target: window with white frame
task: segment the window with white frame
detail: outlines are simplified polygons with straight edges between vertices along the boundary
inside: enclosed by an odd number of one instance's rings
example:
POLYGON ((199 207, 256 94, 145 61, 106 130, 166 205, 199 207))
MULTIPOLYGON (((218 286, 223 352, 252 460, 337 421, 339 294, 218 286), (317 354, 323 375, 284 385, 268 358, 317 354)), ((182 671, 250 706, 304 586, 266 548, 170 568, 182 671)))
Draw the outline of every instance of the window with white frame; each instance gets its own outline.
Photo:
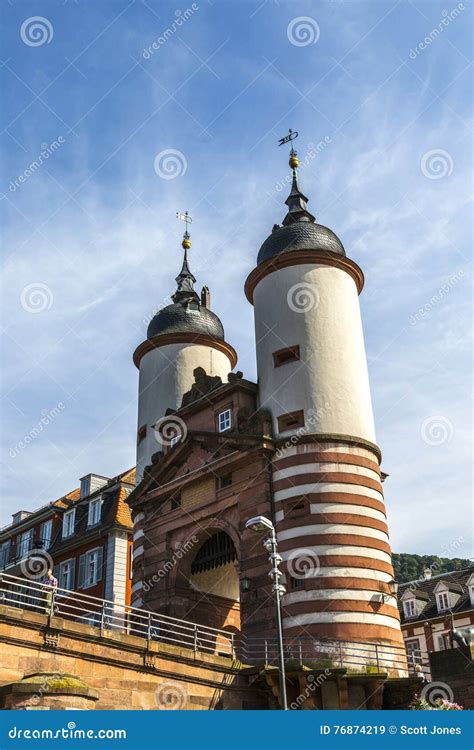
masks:
POLYGON ((42 548, 46 550, 51 546, 52 534, 52 520, 50 519, 41 524, 40 531, 40 540, 42 548))
POLYGON ((180 432, 175 435, 171 437, 170 442, 170 447, 172 447, 178 443, 179 443, 182 437, 182 435, 180 432))
POLYGON ((73 590, 75 581, 74 579, 75 567, 75 559, 69 559, 60 563, 59 568, 58 584, 59 588, 65 589, 69 591, 73 590))
POLYGON ((467 582, 467 586, 469 590, 469 598, 471 601, 471 607, 474 607, 474 576, 471 576, 467 582))
POLYGON ((102 498, 100 497, 89 502, 88 513, 88 526, 94 526, 100 523, 101 517, 102 498))
POLYGON ((412 666, 421 663, 421 658, 420 643, 418 639, 408 640, 405 644, 408 658, 408 663, 412 666))
POLYGON ((405 616, 408 617, 412 617, 416 615, 416 602, 414 598, 410 599, 408 599, 403 602, 404 612, 405 616))
POLYGON ((437 599, 438 611, 444 611, 448 609, 450 605, 449 600, 449 594, 446 590, 446 592, 441 592, 437 594, 437 599))
POLYGON ((231 429, 232 424, 231 413, 231 409, 226 409, 218 414, 218 431, 223 432, 231 429))
POLYGON ((102 579, 102 570, 103 548, 101 547, 89 551, 81 555, 79 563, 79 587, 85 589, 93 586, 102 579))
POLYGON ((32 547, 33 529, 30 529, 17 537, 17 557, 22 558, 26 556, 32 547))
POLYGON ((448 633, 444 633, 437 636, 437 650, 440 651, 450 649, 451 645, 450 640, 448 633))
POLYGON ((74 534, 75 518, 75 508, 64 513, 63 519, 62 530, 62 538, 66 538, 71 536, 74 534))

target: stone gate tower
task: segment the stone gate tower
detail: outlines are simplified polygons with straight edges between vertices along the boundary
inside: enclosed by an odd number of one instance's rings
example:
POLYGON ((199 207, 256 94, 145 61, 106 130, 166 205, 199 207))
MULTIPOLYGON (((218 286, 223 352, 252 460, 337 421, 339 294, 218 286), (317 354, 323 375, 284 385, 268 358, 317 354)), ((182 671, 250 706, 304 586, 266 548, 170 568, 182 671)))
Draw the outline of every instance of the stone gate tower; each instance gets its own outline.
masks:
POLYGON ((183 395, 190 389, 194 381, 193 371, 200 366, 211 376, 220 376, 225 382, 237 359, 234 349, 224 341, 224 331, 220 319, 209 307, 210 296, 208 288, 204 287, 199 297, 194 288, 196 280, 189 267, 187 254, 191 244, 187 230, 183 239, 184 258, 181 270, 176 279, 177 287, 172 297, 172 303, 159 310, 148 326, 146 340, 138 346, 134 354, 134 361, 139 370, 138 426, 137 437, 137 484, 141 481, 145 467, 151 463, 151 459, 160 447, 156 431, 157 425, 169 409, 177 409, 181 404, 183 395))
POLYGON ((259 405, 271 411, 276 451, 272 462, 275 517, 279 546, 287 570, 286 593, 283 599, 283 623, 285 636, 298 635, 327 636, 345 640, 378 642, 389 646, 402 644, 397 604, 388 587, 393 575, 380 467, 380 451, 376 442, 359 301, 364 281, 362 269, 346 255, 343 245, 333 231, 317 223, 307 207, 307 199, 300 189, 297 173, 298 157, 292 148, 289 165, 292 169, 292 188, 286 202, 288 210, 281 226, 276 225, 259 250, 256 267, 249 275, 245 288, 247 299, 254 305, 259 396, 259 405))

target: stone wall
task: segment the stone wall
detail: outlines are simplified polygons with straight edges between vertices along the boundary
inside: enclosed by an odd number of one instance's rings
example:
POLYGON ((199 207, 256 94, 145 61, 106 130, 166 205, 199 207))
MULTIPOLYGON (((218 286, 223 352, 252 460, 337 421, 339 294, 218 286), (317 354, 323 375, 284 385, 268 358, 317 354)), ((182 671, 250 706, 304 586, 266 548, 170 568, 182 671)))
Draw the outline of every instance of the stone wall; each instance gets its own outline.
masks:
POLYGON ((450 698, 450 692, 452 692, 454 700, 466 709, 474 709, 474 646, 462 646, 458 648, 453 648, 431 653, 430 660, 432 682, 445 683, 446 688, 446 698, 450 698))
MULTIPOLYGON (((108 630, 101 637, 99 629, 54 616, 49 619, 44 615, 0 605, 0 708, 14 707, 19 701, 17 697, 12 697, 15 689, 25 693, 24 677, 48 673, 56 676, 59 681, 67 676, 77 678, 98 696, 88 707, 99 709, 143 709, 152 710, 177 708, 201 710, 242 708, 244 700, 248 708, 267 708, 267 697, 263 690, 249 688, 245 677, 239 673, 239 666, 231 657, 202 653, 108 630)), ((39 704, 57 708, 62 701, 64 708, 76 706, 76 699, 66 692, 61 700, 57 685, 54 691, 44 688, 32 688, 34 696, 40 696, 39 704)), ((24 707, 25 700, 20 700, 20 707, 24 707)))

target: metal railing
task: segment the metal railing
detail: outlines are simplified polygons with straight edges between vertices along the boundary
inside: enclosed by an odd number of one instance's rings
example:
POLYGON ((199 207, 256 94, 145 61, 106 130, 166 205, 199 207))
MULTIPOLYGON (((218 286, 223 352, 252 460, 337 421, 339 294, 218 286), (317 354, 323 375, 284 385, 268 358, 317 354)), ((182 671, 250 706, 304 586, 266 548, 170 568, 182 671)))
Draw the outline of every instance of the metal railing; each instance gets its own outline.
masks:
MULTIPOLYGON (((407 655, 404 647, 394 645, 342 640, 328 638, 292 637, 284 636, 283 641, 284 657, 288 668, 300 666, 305 666, 314 669, 345 669, 353 671, 380 672, 397 670, 402 671, 407 670, 407 655)), ((238 646, 239 657, 242 662, 250 664, 263 663, 269 665, 278 664, 278 646, 276 638, 249 638, 241 637, 238 646)))
POLYGON ((101 635, 108 631, 117 631, 144 638, 150 641, 157 641, 198 651, 220 654, 235 657, 234 633, 225 630, 209 627, 130 606, 90 596, 81 592, 52 587, 40 582, 25 579, 0 572, 0 604, 32 611, 43 614, 60 616, 98 628, 101 635))
MULTIPOLYGON (((147 639, 203 652, 229 656, 249 665, 278 665, 278 646, 276 638, 245 637, 223 629, 214 628, 91 596, 82 592, 50 587, 45 584, 0 572, 0 604, 16 607, 48 615, 56 615, 98 628, 98 635, 107 635, 112 631, 125 633, 147 639)), ((343 669, 366 672, 403 671, 407 670, 407 655, 404 647, 367 642, 349 641, 328 638, 294 637, 285 636, 283 640, 285 662, 288 668, 302 666, 314 669, 343 669)), ((417 664, 428 664, 427 656, 421 653, 408 658, 408 670, 414 672, 417 664)))

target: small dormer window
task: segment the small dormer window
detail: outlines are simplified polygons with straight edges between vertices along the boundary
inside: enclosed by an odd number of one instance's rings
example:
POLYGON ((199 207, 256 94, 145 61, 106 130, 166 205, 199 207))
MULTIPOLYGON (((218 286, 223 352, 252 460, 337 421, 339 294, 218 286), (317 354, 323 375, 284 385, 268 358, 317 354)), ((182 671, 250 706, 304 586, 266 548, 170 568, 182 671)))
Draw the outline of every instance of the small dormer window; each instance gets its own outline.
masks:
POLYGON ((410 617, 414 617, 416 614, 416 603, 414 598, 410 599, 408 599, 403 602, 404 611, 405 617, 409 618, 410 617))
POLYGON ((89 502, 88 515, 88 526, 94 526, 100 523, 101 519, 101 514, 102 498, 100 497, 89 502))
POLYGON ((445 592, 441 592, 437 594, 437 601, 438 611, 444 611, 450 609, 449 594, 446 590, 445 592))
POLYGON ((182 436, 181 432, 180 432, 175 435, 171 437, 169 443, 171 448, 172 447, 174 446, 181 441, 182 436))

